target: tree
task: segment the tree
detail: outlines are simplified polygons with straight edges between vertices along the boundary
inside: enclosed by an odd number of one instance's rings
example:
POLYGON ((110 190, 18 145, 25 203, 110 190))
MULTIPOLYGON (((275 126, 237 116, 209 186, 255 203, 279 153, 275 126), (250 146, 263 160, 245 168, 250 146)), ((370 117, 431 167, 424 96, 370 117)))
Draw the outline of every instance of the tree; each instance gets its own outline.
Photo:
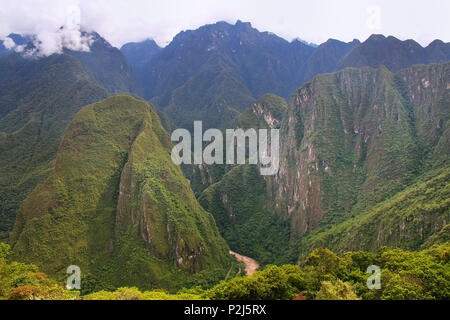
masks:
POLYGON ((315 299, 318 300, 360 300, 360 299, 353 290, 351 284, 347 282, 344 282, 340 280, 332 281, 326 281, 322 282, 321 290, 316 294, 315 299))

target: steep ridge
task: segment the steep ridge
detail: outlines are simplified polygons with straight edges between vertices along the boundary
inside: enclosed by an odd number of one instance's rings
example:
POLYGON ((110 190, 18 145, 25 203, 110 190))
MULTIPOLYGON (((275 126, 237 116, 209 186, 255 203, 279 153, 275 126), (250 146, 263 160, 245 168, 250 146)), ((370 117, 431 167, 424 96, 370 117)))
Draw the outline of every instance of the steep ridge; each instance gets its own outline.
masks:
POLYGON ((378 35, 374 34, 361 44, 356 46, 341 59, 337 64, 335 70, 339 70, 348 67, 359 67, 368 66, 376 68, 380 65, 386 66, 390 71, 395 72, 416 64, 442 63, 450 60, 450 43, 445 43, 439 40, 435 40, 425 48, 413 40, 408 40, 402 41, 392 36, 386 37, 382 35, 378 35))
POLYGON ((302 81, 304 62, 315 49, 298 41, 289 42, 268 32, 259 32, 248 23, 238 22, 234 25, 223 22, 204 26, 198 29, 179 33, 168 46, 164 48, 141 70, 137 72, 145 90, 145 97, 168 114, 178 127, 191 128, 194 120, 203 120, 205 127, 234 127, 234 121, 242 111, 263 94, 271 92, 287 97, 302 81))
MULTIPOLYGON (((273 94, 266 94, 261 97, 249 107, 241 113, 236 121, 236 128, 248 129, 251 128, 261 129, 280 128, 283 116, 287 109, 286 101, 282 98, 273 94)), ((182 166, 185 176, 189 179, 191 187, 196 195, 199 196, 203 190, 212 184, 218 182, 225 174, 235 166, 229 165, 208 165, 202 164, 200 165, 186 165, 182 166)))
MULTIPOLYGON (((450 63, 443 64, 416 65, 393 74, 385 68, 349 68, 330 74, 319 75, 298 89, 281 119, 281 141, 280 169, 277 175, 265 177, 259 175, 256 167, 245 165, 233 167, 202 166, 190 179, 194 190, 202 190, 202 186, 208 186, 199 196, 200 203, 214 215, 221 231, 233 250, 252 257, 263 264, 295 261, 299 255, 305 255, 313 248, 323 245, 339 251, 354 250, 374 250, 384 245, 393 245, 408 249, 418 249, 426 243, 438 242, 448 238, 449 211, 447 200, 449 142, 448 135, 449 78, 450 63)), ((266 127, 274 112, 256 103, 239 117, 240 121, 250 127, 266 127)))
POLYGON ((84 107, 76 116, 67 130, 58 152, 55 165, 50 176, 42 186, 36 188, 21 206, 10 241, 12 246, 15 258, 36 264, 49 274, 61 278, 70 264, 78 265, 85 276, 104 285, 119 286, 161 287, 172 288, 184 280, 191 274, 204 270, 226 273, 231 263, 227 245, 220 236, 212 216, 200 207, 179 168, 174 165, 170 158, 171 141, 153 109, 146 103, 128 96, 114 96, 100 102, 84 107))
POLYGON ((75 114, 85 105, 106 98, 109 93, 94 80, 90 72, 83 67, 75 58, 69 55, 55 55, 38 60, 30 59, 23 59, 19 54, 13 54, 0 59, 0 200, 0 240, 6 240, 12 228, 17 211, 21 203, 34 187, 44 181, 54 164, 54 158, 65 130, 75 114))
POLYGON ((63 53, 45 57, 27 56, 34 46, 33 37, 13 36, 17 44, 28 42, 24 52, 10 54, 0 59, 0 173, 0 240, 6 241, 13 225, 14 219, 21 202, 36 186, 44 181, 53 165, 55 156, 65 130, 75 114, 85 105, 104 99, 112 93, 122 92, 139 94, 140 88, 125 58, 119 50, 113 47, 96 33, 82 34, 90 37, 92 41, 89 52, 80 52, 63 49, 63 53))

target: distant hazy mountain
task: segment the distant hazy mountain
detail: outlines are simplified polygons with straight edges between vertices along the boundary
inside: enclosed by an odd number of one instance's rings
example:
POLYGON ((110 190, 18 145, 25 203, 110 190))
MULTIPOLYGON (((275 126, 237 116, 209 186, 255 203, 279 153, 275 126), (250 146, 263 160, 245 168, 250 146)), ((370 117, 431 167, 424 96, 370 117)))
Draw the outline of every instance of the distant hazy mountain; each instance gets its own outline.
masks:
POLYGON ((392 36, 386 37, 382 35, 372 35, 367 40, 355 47, 335 65, 337 70, 347 67, 357 67, 368 66, 376 68, 380 65, 385 65, 391 72, 396 72, 403 68, 416 64, 440 63, 450 60, 450 43, 443 43, 442 41, 436 40, 428 46, 424 48, 419 44, 413 40, 408 40, 402 41, 392 36))
POLYGON ((55 55, 40 59, 24 59, 18 54, 13 54, 0 59, 0 217, 0 239, 8 238, 8 232, 11 231, 17 210, 23 200, 36 185, 43 182, 49 173, 54 163, 54 159, 65 129, 75 114, 85 105, 106 97, 109 93, 95 81, 91 73, 75 58, 69 54, 55 55))
POLYGON ((189 177, 193 189, 200 194, 199 199, 206 209, 214 214, 220 230, 232 249, 254 257, 263 263, 267 261, 293 262, 314 247, 325 246, 341 252, 351 250, 375 250, 384 245, 396 246, 412 250, 434 243, 445 242, 449 237, 448 225, 450 210, 448 203, 450 136, 448 108, 450 104, 449 87, 450 63, 413 66, 394 74, 382 66, 376 69, 367 67, 346 69, 333 73, 318 75, 298 89, 284 113, 274 112, 283 103, 273 98, 264 97, 242 113, 238 122, 241 127, 267 128, 269 123, 281 123, 281 138, 280 170, 275 177, 260 177, 256 166, 247 165, 233 166, 198 166, 189 177), (290 239, 283 243, 288 234, 290 239))
POLYGON ((119 49, 112 46, 96 32, 92 32, 88 35, 94 40, 90 47, 90 52, 72 51, 66 50, 67 53, 77 58, 86 68, 92 72, 96 80, 106 89, 111 93, 131 93, 141 95, 142 92, 139 84, 131 68, 126 59, 119 49))
POLYGON ((148 39, 141 42, 135 42, 127 43, 121 47, 121 51, 134 71, 141 70, 144 66, 148 64, 153 57, 163 49, 158 46, 154 40, 148 39))
POLYGON ((317 47, 312 46, 300 40, 289 42, 269 32, 259 32, 248 23, 238 22, 234 25, 222 22, 179 33, 167 47, 160 50, 153 41, 126 44, 122 49, 132 64, 144 90, 144 96, 166 113, 176 126, 190 128, 194 120, 203 120, 207 127, 217 127, 232 126, 243 109, 265 93, 273 93, 288 99, 297 87, 313 78, 316 74, 332 72, 346 67, 377 66, 382 64, 394 72, 414 64, 446 62, 450 59, 449 48, 450 44, 437 40, 424 49, 413 40, 401 41, 393 37, 374 35, 362 43, 357 40, 347 43, 331 39, 317 47))
POLYGON ((22 204, 11 238, 14 258, 34 263, 53 277, 64 276, 66 267, 75 264, 81 267, 84 276, 116 287, 125 286, 137 286, 145 288, 175 288, 185 281, 191 281, 194 274, 205 270, 218 275, 217 281, 222 280, 232 265, 228 246, 220 235, 211 214, 205 211, 196 200, 179 167, 174 165, 170 156, 171 145, 170 137, 163 128, 156 113, 146 102, 126 95, 117 95, 85 107, 77 114, 67 129, 58 151, 51 174, 45 182, 34 190, 22 204))
POLYGON ((209 127, 220 127, 231 124, 244 109, 264 93, 273 92, 286 97, 302 82, 304 63, 315 49, 298 41, 289 42, 273 34, 256 30, 248 23, 238 22, 234 25, 223 22, 204 26, 196 30, 182 32, 176 36, 170 44, 153 57, 150 62, 141 69, 136 71, 144 89, 144 95, 164 111, 178 126, 191 127, 194 119, 204 120, 209 127))

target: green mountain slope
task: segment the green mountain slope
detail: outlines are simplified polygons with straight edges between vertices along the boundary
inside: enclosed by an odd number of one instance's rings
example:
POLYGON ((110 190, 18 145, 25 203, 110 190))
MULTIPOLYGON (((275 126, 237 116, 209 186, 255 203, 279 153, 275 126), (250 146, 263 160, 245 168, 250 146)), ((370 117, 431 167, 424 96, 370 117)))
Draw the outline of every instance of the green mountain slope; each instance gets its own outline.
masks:
POLYGON ((227 245, 220 236, 212 216, 199 205, 181 172, 170 160, 171 143, 169 136, 163 128, 154 110, 146 103, 128 96, 114 96, 103 101, 84 107, 76 116, 67 130, 58 152, 55 165, 50 176, 43 185, 35 189, 22 205, 11 238, 14 258, 36 264, 52 276, 62 277, 67 267, 73 264, 80 266, 83 273, 100 282, 111 286, 132 285, 143 287, 172 287, 184 280, 191 274, 206 270, 217 270, 223 277, 232 264, 227 245))
POLYGON ((293 229, 300 235, 313 230, 321 224, 335 223, 352 217, 410 185, 418 175, 448 158, 448 140, 445 135, 448 118, 448 78, 450 63, 438 65, 416 66, 395 75, 383 67, 377 68, 345 69, 337 73, 320 75, 300 88, 292 100, 282 126, 283 133, 280 170, 270 192, 274 197, 279 215, 293 219, 293 229), (425 131, 420 127, 426 124, 438 129, 425 131))
POLYGON ((202 192, 198 200, 208 212, 212 212, 222 235, 232 250, 253 258, 263 265, 288 263, 292 260, 287 256, 290 237, 290 226, 289 221, 284 221, 271 211, 271 207, 268 203, 266 197, 266 182, 260 174, 259 169, 256 165, 239 165, 227 172, 218 183, 212 185, 202 192))
POLYGON ((8 234, 12 229, 17 210, 21 203, 34 187, 44 181, 54 164, 54 158, 65 130, 75 114, 85 105, 97 101, 106 97, 109 93, 95 81, 89 72, 74 58, 68 55, 54 55, 50 57, 37 60, 23 59, 17 53, 0 59, 0 214, 0 239, 5 240, 10 236, 8 234))
POLYGON ((416 184, 397 194, 388 200, 384 201, 363 213, 338 225, 323 229, 318 229, 301 239, 299 247, 301 256, 305 255, 315 247, 327 247, 336 252, 353 251, 374 251, 382 246, 399 247, 410 250, 417 250, 424 246, 428 246, 432 244, 448 242, 450 235, 448 224, 450 220, 450 171, 448 167, 429 174, 416 184))
MULTIPOLYGON (((449 78, 450 63, 444 64, 416 65, 393 74, 385 68, 348 68, 335 73, 319 75, 298 89, 280 119, 281 135, 280 171, 275 176, 261 177, 247 165, 233 168, 204 166, 198 169, 199 174, 190 177, 194 190, 202 190, 202 186, 210 184, 200 195, 200 202, 214 215, 225 238, 232 248, 262 261, 289 261, 317 246, 324 245, 336 250, 373 250, 386 244, 414 250, 427 243, 441 242, 448 238, 448 209, 447 198, 449 142, 448 135, 449 78), (426 214, 420 223, 417 211, 426 214), (403 192, 411 203, 401 200, 403 192), (420 203, 433 209, 421 209, 420 203), (405 230, 394 226, 406 224, 405 230), (416 221, 408 224, 411 217, 416 221), (288 242, 276 243, 282 239, 288 242)), ((273 109, 258 108, 256 103, 239 117, 239 121, 249 126, 266 127, 273 115, 273 109)))
POLYGON ((223 22, 203 26, 196 30, 189 30, 178 34, 169 45, 164 48, 143 67, 136 71, 145 91, 144 97, 166 112, 173 122, 179 127, 190 129, 194 120, 204 120, 204 128, 233 128, 238 114, 264 94, 270 92, 286 97, 301 83, 305 62, 315 49, 298 41, 289 42, 271 33, 258 31, 249 24, 239 21, 234 25, 223 22))

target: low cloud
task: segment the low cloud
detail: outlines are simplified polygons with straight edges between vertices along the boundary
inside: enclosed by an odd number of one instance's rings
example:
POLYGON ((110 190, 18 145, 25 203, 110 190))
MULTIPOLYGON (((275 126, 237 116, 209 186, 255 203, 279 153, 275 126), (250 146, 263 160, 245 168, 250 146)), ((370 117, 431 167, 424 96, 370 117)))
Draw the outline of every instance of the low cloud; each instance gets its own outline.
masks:
POLYGON ((4 39, 9 33, 32 34, 42 42, 41 55, 59 51, 66 46, 85 51, 89 43, 78 30, 80 21, 82 30, 96 31, 114 46, 118 47, 127 42, 153 38, 158 44, 163 46, 170 42, 174 36, 182 30, 195 29, 205 24, 223 20, 234 24, 237 19, 250 22, 261 31, 270 31, 288 40, 298 37, 309 42, 321 43, 330 38, 351 42, 355 37, 363 41, 373 33, 379 33, 395 36, 402 40, 411 38, 419 40, 423 46, 437 38, 448 42, 450 38, 448 13, 450 9, 450 0, 434 0, 432 6, 420 0, 351 0, 341 1, 327 0, 305 1, 280 0, 276 2, 269 0, 231 0, 227 1, 193 0, 186 1, 172 0, 159 1, 155 0, 22 0, 18 1, 0 0, 0 39, 4 39), (71 32, 59 30, 60 26, 72 25, 71 32), (78 22, 78 28, 74 26, 72 22, 78 22))
POLYGON ((83 51, 87 52, 90 51, 90 46, 93 40, 87 33, 83 35, 79 28, 77 29, 70 29, 65 26, 55 32, 43 31, 35 36, 35 40, 33 40, 33 46, 29 49, 25 50, 24 54, 28 56, 36 56, 40 57, 47 56, 54 54, 61 54, 64 48, 75 51, 83 51))
POLYGON ((69 6, 66 11, 67 12, 65 24, 57 30, 55 31, 42 30, 41 32, 37 33, 31 49, 25 51, 25 55, 42 57, 43 56, 48 56, 56 53, 61 54, 64 48, 75 51, 83 51, 87 52, 90 51, 90 46, 93 41, 89 34, 81 32, 81 12, 79 6, 69 6))
POLYGON ((59 54, 63 53, 63 49, 68 49, 74 51, 82 51, 86 52, 90 51, 90 45, 92 44, 93 40, 89 34, 81 31, 81 12, 79 6, 72 5, 67 7, 66 11, 64 24, 58 28, 53 28, 50 26, 40 27, 33 35, 32 45, 17 45, 11 37, 5 37, 3 41, 5 48, 19 52, 23 52, 23 55, 29 57, 43 57, 55 54, 59 54))
POLYGON ((14 40, 9 37, 6 37, 3 41, 3 45, 6 49, 10 50, 14 48, 15 46, 16 48, 16 45, 14 41, 14 40))

